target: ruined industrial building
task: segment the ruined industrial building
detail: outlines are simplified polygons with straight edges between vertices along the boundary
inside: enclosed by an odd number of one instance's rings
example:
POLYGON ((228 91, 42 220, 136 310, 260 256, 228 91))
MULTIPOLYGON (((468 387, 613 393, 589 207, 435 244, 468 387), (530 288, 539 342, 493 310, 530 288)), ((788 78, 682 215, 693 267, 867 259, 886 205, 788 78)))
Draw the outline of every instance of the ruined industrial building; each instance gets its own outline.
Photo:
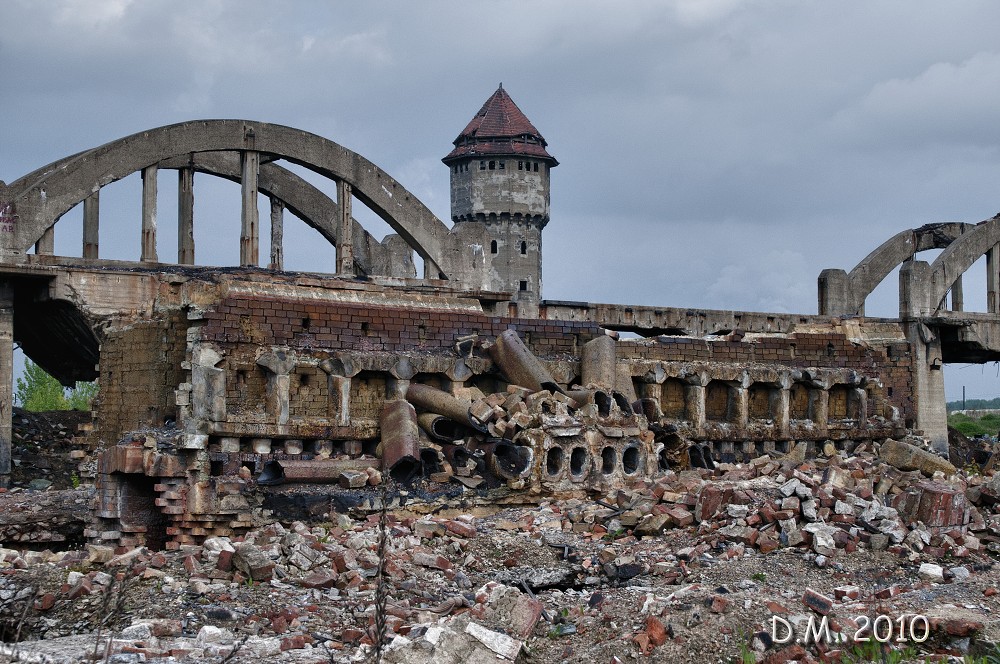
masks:
MULTIPOLYGON (((334 514, 378 512, 387 494, 396 508, 458 499, 465 507, 537 505, 552 500, 585 500, 660 486, 654 501, 672 499, 658 528, 687 526, 746 503, 721 492, 707 508, 710 490, 655 483, 687 471, 706 481, 716 469, 743 463, 762 476, 786 459, 851 458, 907 440, 902 471, 947 470, 948 449, 942 364, 1000 360, 1000 218, 906 229, 877 248, 853 270, 825 269, 818 280, 818 313, 781 314, 551 301, 542 298, 542 232, 550 220, 550 170, 559 165, 542 136, 501 86, 462 130, 443 162, 451 170, 451 224, 445 224, 376 164, 330 140, 288 127, 241 120, 194 121, 145 131, 66 158, 0 187, 0 295, 0 482, 11 474, 12 344, 60 381, 99 380, 100 393, 82 437, 94 452, 96 492, 83 540, 121 553, 140 547, 165 552, 249 534, 280 516, 305 522, 334 514), (208 267, 197 264, 193 231, 194 173, 242 183, 240 266, 208 267), (143 179, 142 242, 136 262, 102 260, 100 200, 101 187, 138 172, 143 179), (319 231, 337 250, 330 274, 284 272, 281 235, 287 212, 319 231), (178 257, 156 256, 156 183, 159 169, 179 172, 178 257), (962 274, 983 254, 988 258, 989 313, 962 312, 962 274), (865 298, 900 264, 900 314, 894 320, 864 316, 865 298), (58 219, 78 204, 83 206, 83 244, 79 256, 52 255, 58 219), (356 203, 369 207, 396 231, 381 241, 369 235, 351 215, 356 203), (281 165, 287 160, 336 182, 337 201, 281 165), (258 191, 270 197, 270 256, 260 257, 258 191), (944 249, 931 265, 916 258, 917 251, 944 249), (422 258, 424 274, 416 275, 413 251, 422 258)), ((955 541, 976 521, 965 502, 942 513, 921 503, 923 494, 948 503, 957 492, 906 484, 893 505, 955 541)), ((847 494, 868 481, 867 499, 879 484, 854 467, 839 475, 822 464, 816 476, 794 471, 827 515, 847 494)), ((804 544, 822 541, 827 556, 848 544, 813 528, 804 544)), ((733 540, 765 552, 768 537, 732 532, 733 540)), ((794 486, 775 507, 801 509, 794 486)))

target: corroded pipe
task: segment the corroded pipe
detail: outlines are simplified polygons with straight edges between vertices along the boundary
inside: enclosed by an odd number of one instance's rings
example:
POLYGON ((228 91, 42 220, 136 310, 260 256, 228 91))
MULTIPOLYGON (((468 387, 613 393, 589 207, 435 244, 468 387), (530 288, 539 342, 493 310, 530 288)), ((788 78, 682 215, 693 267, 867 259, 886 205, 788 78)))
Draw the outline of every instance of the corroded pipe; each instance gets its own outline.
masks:
POLYGON ((518 445, 506 440, 493 438, 485 441, 475 441, 469 445, 476 455, 482 454, 486 469, 499 478, 507 480, 520 478, 526 475, 530 469, 533 458, 533 454, 530 448, 518 445))
POLYGON ((414 406, 430 413, 440 415, 460 424, 481 431, 485 430, 476 424, 469 415, 470 404, 444 391, 430 386, 412 382, 407 388, 406 399, 414 406))
POLYGON ((464 438, 471 433, 471 430, 467 427, 443 416, 435 413, 428 412, 418 415, 418 424, 423 431, 435 442, 448 444, 464 438))
POLYGON ((496 341, 489 349, 490 356, 498 366, 508 382, 536 391, 547 390, 558 393, 563 391, 553 379, 547 370, 522 341, 514 330, 506 330, 497 337, 496 341))
POLYGON ((617 373, 616 341, 611 337, 604 334, 589 341, 583 345, 581 357, 581 381, 583 385, 596 385, 606 388, 612 388, 616 385, 617 373))
POLYGON ((385 402, 380 419, 382 462, 383 472, 387 472, 392 479, 400 483, 409 482, 420 470, 419 431, 415 409, 410 403, 404 400, 391 400, 385 402))

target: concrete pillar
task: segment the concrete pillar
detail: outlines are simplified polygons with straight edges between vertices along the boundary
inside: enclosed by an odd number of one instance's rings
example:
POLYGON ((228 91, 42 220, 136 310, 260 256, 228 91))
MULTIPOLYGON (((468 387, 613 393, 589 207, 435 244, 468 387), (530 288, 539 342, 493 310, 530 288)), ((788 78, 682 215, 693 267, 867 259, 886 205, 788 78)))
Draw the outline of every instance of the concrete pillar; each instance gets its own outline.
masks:
POLYGON ((99 258, 99 190, 94 192, 83 201, 83 226, 82 251, 83 258, 90 259, 95 259, 99 258))
POLYGON ((45 230, 35 245, 35 253, 38 255, 54 255, 54 225, 45 230))
POLYGON ((9 282, 0 282, 0 487, 8 488, 10 484, 11 466, 13 384, 13 288, 9 282))
POLYGON ((951 296, 951 310, 953 311, 960 312, 964 310, 964 300, 962 275, 959 275, 953 284, 950 290, 951 296))
POLYGON ((826 432, 829 428, 829 391, 825 389, 809 389, 810 402, 810 414, 816 428, 820 432, 826 432))
POLYGON ((178 172, 178 254, 177 263, 184 265, 194 265, 195 257, 194 224, 194 168, 181 168, 178 172))
POLYGON ((328 388, 331 408, 336 418, 336 422, 338 426, 350 426, 350 402, 351 378, 337 375, 328 375, 328 388))
POLYGON ((685 403, 686 419, 691 423, 692 427, 700 432, 704 427, 706 419, 705 403, 706 391, 705 385, 693 384, 685 386, 685 403))
POLYGON ((941 344, 940 338, 920 322, 913 321, 906 324, 907 338, 914 349, 913 372, 913 397, 916 413, 916 425, 931 442, 934 450, 946 454, 948 449, 947 418, 941 344))
POLYGON ((818 315, 832 316, 849 315, 857 312, 851 311, 849 282, 847 272, 841 269, 825 269, 820 274, 818 281, 818 315))
POLYGON ((337 196, 340 213, 338 224, 339 229, 337 251, 337 274, 354 275, 353 238, 352 211, 352 186, 344 180, 338 180, 337 185, 337 196))
POLYGON ((259 162, 259 152, 252 150, 244 150, 241 155, 241 176, 242 198, 240 251, 240 266, 259 266, 259 214, 257 205, 259 162))
POLYGON ((995 245, 988 250, 986 255, 987 285, 987 311, 990 313, 996 313, 1000 312, 1000 283, 1000 245, 995 245))
POLYGON ((853 388, 850 394, 850 398, 857 404, 857 427, 865 430, 868 426, 868 394, 866 390, 862 388, 853 388))
POLYGON ((901 318, 910 318, 930 315, 939 303, 930 303, 931 272, 929 264, 924 261, 911 260, 903 263, 899 273, 899 313, 901 318))
POLYGON ((142 196, 142 223, 141 246, 141 261, 157 262, 156 236, 157 214, 157 180, 158 168, 155 164, 142 170, 143 187, 142 196))
POLYGON ((748 426, 749 420, 749 392, 747 388, 743 386, 736 386, 731 393, 731 405, 732 411, 730 415, 731 422, 739 428, 744 429, 748 426))
POLYGON ((270 261, 269 268, 273 270, 283 271, 283 222, 284 202, 274 197, 270 197, 270 225, 271 229, 270 252, 270 261))
POLYGON ((772 397, 774 400, 771 406, 773 415, 775 435, 779 438, 786 439, 790 436, 790 385, 783 382, 781 388, 775 391, 772 397))

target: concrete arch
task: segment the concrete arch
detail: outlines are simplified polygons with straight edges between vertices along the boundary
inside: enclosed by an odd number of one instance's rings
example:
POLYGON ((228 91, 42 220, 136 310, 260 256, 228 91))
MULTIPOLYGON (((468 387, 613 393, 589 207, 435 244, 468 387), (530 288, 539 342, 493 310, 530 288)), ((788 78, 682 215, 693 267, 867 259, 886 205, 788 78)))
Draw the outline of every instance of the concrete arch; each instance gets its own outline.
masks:
POLYGON ((930 283, 929 300, 937 309, 957 279, 969 269, 980 258, 1000 243, 1000 215, 972 226, 970 230, 951 242, 930 266, 930 283))
POLYGON ((448 228, 415 197, 390 176, 364 157, 332 141, 308 132, 279 125, 241 120, 206 120, 179 123, 134 134, 41 168, 8 186, 5 195, 18 217, 13 233, 5 233, 0 240, 0 249, 5 256, 23 255, 66 212, 99 188, 145 168, 173 158, 206 152, 233 151, 251 151, 296 163, 333 180, 350 183, 354 195, 387 223, 420 255, 434 272, 449 277, 444 270, 448 228))
POLYGON ((903 263, 912 259, 918 252, 931 249, 948 247, 975 225, 958 222, 947 222, 927 225, 918 228, 901 231, 883 243, 864 258, 848 273, 835 269, 824 270, 819 277, 820 296, 819 313, 823 315, 858 315, 863 313, 865 300, 893 270, 903 263))
MULTIPOLYGON (((274 163, 261 163, 258 184, 261 192, 282 202, 288 211, 316 230, 333 245, 340 245, 340 227, 334 220, 339 219, 340 211, 339 204, 313 185, 293 172, 274 163)), ((352 220, 352 233, 353 253, 356 266, 362 273, 369 275, 376 274, 386 276, 413 276, 403 273, 406 266, 392 265, 392 255, 378 239, 373 236, 356 220, 352 220)), ((238 155, 232 152, 204 152, 165 160, 159 163, 160 169, 174 169, 191 168, 197 172, 239 183, 241 178, 241 169, 238 155)))

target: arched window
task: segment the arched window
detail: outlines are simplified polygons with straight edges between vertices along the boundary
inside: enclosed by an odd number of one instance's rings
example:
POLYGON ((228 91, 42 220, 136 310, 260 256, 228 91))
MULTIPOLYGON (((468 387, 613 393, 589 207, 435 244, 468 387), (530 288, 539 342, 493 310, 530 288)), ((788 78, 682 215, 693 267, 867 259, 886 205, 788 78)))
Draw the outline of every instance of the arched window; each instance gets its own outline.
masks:
POLYGON ((527 245, 526 241, 521 241, 520 246, 520 252, 522 255, 526 255, 527 251, 527 245))
POLYGON ((490 246, 491 254, 497 254, 498 252, 498 244, 496 240, 492 240, 490 246))

